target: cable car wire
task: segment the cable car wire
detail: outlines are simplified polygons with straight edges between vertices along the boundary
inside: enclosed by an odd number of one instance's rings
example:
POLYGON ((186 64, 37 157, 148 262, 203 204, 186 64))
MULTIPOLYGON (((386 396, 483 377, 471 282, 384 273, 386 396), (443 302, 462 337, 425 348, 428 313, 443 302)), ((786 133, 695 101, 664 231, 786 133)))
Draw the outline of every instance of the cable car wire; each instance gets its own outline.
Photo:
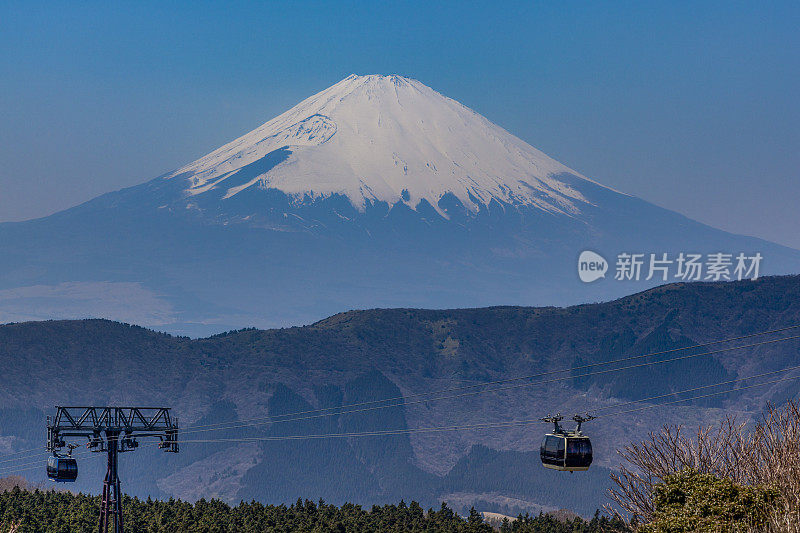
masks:
MULTIPOLYGON (((570 368, 550 371, 527 376, 492 381, 466 386, 449 388, 427 393, 418 393, 390 398, 355 403, 347 405, 301 411, 268 417, 262 417, 239 421, 244 422, 273 418, 288 417, 338 409, 354 407, 404 399, 483 387, 490 385, 500 384, 529 379, 552 374, 560 373, 633 360, 685 350, 698 348, 782 332, 793 329, 800 328, 799 324, 784 327, 700 344, 634 356, 603 362, 593 363, 570 368)), ((36 451, 42 449, 39 447, 0 454, 0 458, 13 456, 36 451)), ((218 426, 222 423, 212 424, 186 427, 186 429, 195 429, 218 426)))
POLYGON ((0 457, 9 457, 15 455, 32 452, 37 450, 41 450, 42 448, 41 446, 37 446, 37 447, 24 450, 20 450, 13 452, 12 452, 5 454, 0 454, 0 457))
MULTIPOLYGON (((5 463, 24 460, 32 457, 36 457, 40 456, 44 453, 49 453, 42 447, 40 447, 38 452, 36 453, 10 459, 7 459, 0 461, 0 464, 5 463)), ((4 467, 0 467, 1 470, 4 467)))
MULTIPOLYGON (((317 434, 313 435, 293 435, 258 437, 183 440, 180 443, 210 443, 303 440, 331 438, 342 438, 376 436, 388 436, 423 432, 454 431, 480 429, 491 429, 521 425, 540 424, 541 420, 537 419, 496 423, 475 424, 469 425, 420 428, 410 428, 394 430, 383 430, 364 432, 317 434)), ((735 389, 710 393, 642 407, 602 416, 614 416, 703 398, 745 390, 756 387, 783 382, 800 380, 800 376, 790 376, 771 381, 759 383, 735 389)), ((728 381, 720 383, 671 393, 642 400, 635 401, 635 403, 711 387, 729 383, 728 381)), ((763 375, 758 375, 731 381, 733 382, 754 379, 763 375)), ((764 374, 773 374, 779 371, 764 374)))
POLYGON ((778 383, 787 381, 800 380, 799 376, 789 377, 738 388, 727 391, 721 391, 693 397, 685 399, 680 399, 655 405, 632 409, 615 413, 612 416, 616 416, 644 410, 665 405, 669 405, 686 401, 701 399, 717 395, 740 391, 760 386, 778 383))
MULTIPOLYGON (((31 468, 25 468, 19 469, 16 467, 24 467, 28 465, 37 465, 41 466, 41 457, 39 460, 12 466, 6 467, 0 469, 0 476, 6 476, 11 475, 19 471, 30 469, 31 468)), ((81 451, 73 453, 71 457, 73 458, 78 457, 85 457, 94 452, 86 451, 81 451)), ((53 454, 49 452, 45 452, 45 457, 49 457, 53 454)))
POLYGON ((41 460, 36 462, 37 466, 29 466, 12 471, 0 474, 0 476, 5 477, 18 474, 18 473, 27 471, 32 470, 36 470, 41 469, 41 460))
MULTIPOLYGON (((212 439, 182 440, 181 443, 205 443, 252 442, 344 438, 372 436, 389 436, 425 432, 454 431, 484 429, 493 429, 542 423, 540 419, 513 421, 501 423, 482 424, 442 427, 416 428, 408 428, 400 430, 392 430, 352 433, 337 433, 313 435, 299 435, 264 437, 255 437, 235 439, 212 439)), ((602 416, 615 416, 709 397, 741 391, 761 386, 783 382, 800 380, 800 376, 791 376, 769 381, 750 385, 731 390, 715 392, 642 407, 602 416)), ((799 367, 791 367, 781 370, 695 388, 672 392, 667 394, 634 401, 618 405, 626 405, 698 390, 735 382, 742 381, 790 370, 799 367)), ((38 460, 34 466, 6 471, 0 474, 4 476, 41 467, 38 460)), ((92 452, 83 451, 76 455, 84 456, 92 452)))
MULTIPOLYGON (((470 396, 598 375, 677 361, 734 350, 798 339, 799 335, 662 360, 574 375, 575 370, 591 368, 709 346, 786 331, 800 327, 800 324, 787 327, 678 348, 540 373, 533 375, 499 380, 429 392, 303 411, 268 417, 262 417, 239 421, 232 424, 221 423, 187 427, 182 434, 234 429, 268 423, 299 421, 315 418, 348 414, 470 396), (406 398, 425 397, 450 392, 473 389, 531 379, 570 371, 573 375, 510 386, 476 391, 462 394, 425 398, 410 402, 406 398), (346 409, 373 404, 372 408, 346 409), (392 401, 399 402, 387 405, 375 405, 392 401), (318 413, 312 416, 297 416, 312 413, 318 413)), ((246 442, 270 440, 295 440, 302 439, 392 435, 431 431, 448 431, 508 427, 514 425, 540 423, 536 420, 446 427, 419 428, 353 433, 343 433, 316 435, 298 435, 233 439, 201 439, 180 441, 187 443, 216 442, 246 442)), ((621 406, 634 404, 752 379, 800 368, 799 365, 780 370, 718 383, 600 408, 593 412, 617 409, 621 406)), ((718 392, 651 405, 601 416, 614 416, 653 408, 747 389, 759 386, 797 379, 796 376, 718 392)), ((21 455, 41 448, 32 448, 1 455, 0 464, 23 460, 41 455, 35 454, 11 458, 12 455, 21 455)), ((19 471, 32 469, 37 467, 19 468, 40 463, 37 461, 0 467, 0 475, 9 475, 19 471)), ((78 452, 75 456, 85 456, 88 452, 78 452)))
MULTIPOLYGON (((344 438, 370 436, 387 436, 426 432, 451 431, 486 429, 492 429, 541 423, 540 419, 533 420, 513 421, 500 423, 478 424, 445 427, 411 428, 396 430, 385 430, 365 432, 336 433, 313 435, 300 435, 213 439, 204 439, 182 440, 181 443, 210 443, 303 440, 330 438, 344 438)), ((778 370, 683 390, 631 401, 592 410, 594 412, 618 409, 623 406, 635 404, 720 386, 737 383, 793 370, 800 369, 799 365, 778 370)), ((678 403, 746 390, 751 388, 788 381, 799 380, 800 376, 788 376, 780 379, 759 383, 724 391, 719 391, 710 393, 637 408, 604 415, 599 415, 595 418, 621 415, 678 403)), ((39 468, 40 460, 0 468, 0 476, 6 476, 29 470, 39 468)), ((91 452, 86 450, 75 453, 72 457, 87 457, 91 452)))
MULTIPOLYGON (((441 398, 430 398, 412 402, 404 401, 408 398, 433 395, 447 392, 485 387, 494 384, 499 384, 535 378, 553 374, 612 364, 701 347, 728 342, 739 339, 747 338, 794 329, 800 326, 796 325, 778 329, 732 338, 668 350, 623 358, 605 362, 593 363, 570 368, 545 372, 528 376, 492 381, 470 386, 458 387, 425 393, 420 393, 383 399, 309 410, 292 413, 241 420, 235 423, 240 424, 248 422, 267 421, 263 423, 276 423, 286 421, 294 421, 366 411, 371 409, 361 409, 324 414, 323 411, 341 410, 359 406, 394 401, 405 400, 399 403, 383 406, 376 406, 375 409, 420 403, 442 399, 447 399, 468 396, 473 394, 449 396, 441 398), (308 413, 319 413, 319 415, 306 417, 296 417, 308 413), (281 419, 286 417, 294 417, 286 420, 281 419)), ((757 346, 763 343, 757 343, 699 354, 695 356, 709 355, 731 350, 757 346)), ((191 426, 185 429, 192 430, 215 427, 234 423, 230 422, 191 426)), ((563 378, 535 383, 547 383, 592 375, 596 373, 590 373, 577 376, 568 376, 563 378)), ((800 336, 794 336, 765 342, 765 344, 800 338, 800 336)), ((480 393, 511 389, 517 386, 480 391, 480 393)), ((647 363, 647 365, 683 359, 681 357, 673 359, 647 363)), ((632 366, 611 370, 616 371, 636 367, 632 366)), ((524 384, 520 386, 528 386, 532 384, 524 384)))
MULTIPOLYGON (((379 403, 402 400, 422 396, 427 396, 462 390, 466 390, 530 379, 556 374, 634 360, 681 351, 741 340, 800 328, 800 323, 780 328, 704 343, 645 354, 616 359, 604 362, 592 363, 575 367, 544 372, 526 376, 491 381, 468 386, 454 387, 426 393, 417 393, 404 396, 398 396, 390 398, 353 403, 345 405, 313 409, 269 417, 261 417, 243 420, 238 422, 246 422, 269 419, 273 422, 279 422, 274 418, 290 417, 333 410, 364 406, 379 403)), ((189 426, 187 430, 218 426, 224 423, 189 426)))
MULTIPOLYGON (((591 410, 593 414, 595 413, 611 409, 617 409, 622 406, 645 402, 685 393, 731 384, 794 370, 800 369, 800 365, 798 365, 778 370, 764 373, 746 377, 693 388, 681 391, 677 391, 642 399, 629 401, 623 403, 591 410)), ((598 415, 594 418, 612 416, 623 413, 613 413, 610 415, 598 415)), ((800 380, 800 376, 785 377, 785 380, 797 379, 800 380)), ((740 388, 722 392, 735 392, 746 388, 740 388)), ((699 399, 698 397, 690 399, 699 399)))
POLYGON ((201 433, 241 428, 274 423, 293 422, 326 417, 358 413, 395 407, 402 407, 435 401, 461 398, 516 389, 520 388, 594 376, 684 360, 740 349, 749 348, 791 340, 799 339, 800 335, 788 337, 717 350, 632 365, 612 369, 600 370, 583 374, 573 375, 526 383, 453 395, 399 402, 392 404, 375 406, 330 413, 323 413, 286 419, 272 420, 268 417, 263 417, 228 423, 221 423, 207 426, 191 426, 181 432, 184 434, 201 433), (204 427, 207 429, 196 429, 200 427, 204 427))

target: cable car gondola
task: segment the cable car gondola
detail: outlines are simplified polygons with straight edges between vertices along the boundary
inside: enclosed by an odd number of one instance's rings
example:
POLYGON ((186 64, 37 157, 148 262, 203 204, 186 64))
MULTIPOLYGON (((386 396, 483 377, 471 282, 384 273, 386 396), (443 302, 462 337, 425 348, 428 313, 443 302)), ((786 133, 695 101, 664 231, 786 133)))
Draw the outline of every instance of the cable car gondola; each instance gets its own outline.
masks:
POLYGON ((544 418, 541 420, 555 424, 553 432, 545 435, 540 450, 542 465, 546 468, 562 471, 587 471, 592 463, 592 447, 590 439, 581 433, 581 426, 583 422, 594 419, 590 416, 582 417, 576 414, 573 418, 577 425, 575 430, 564 430, 559 423, 563 418, 560 414, 558 415, 544 418))
POLYGON ((70 443, 68 455, 65 457, 54 454, 48 458, 46 469, 48 478, 56 482, 73 482, 76 480, 78 473, 77 461, 71 457, 72 449, 77 446, 70 443))

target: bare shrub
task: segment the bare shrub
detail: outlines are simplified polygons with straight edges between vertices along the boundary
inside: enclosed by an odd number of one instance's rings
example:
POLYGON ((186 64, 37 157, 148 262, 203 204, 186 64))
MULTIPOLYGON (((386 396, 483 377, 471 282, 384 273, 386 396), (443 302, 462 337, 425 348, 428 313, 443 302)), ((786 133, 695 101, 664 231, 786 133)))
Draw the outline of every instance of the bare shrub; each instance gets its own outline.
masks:
POLYGON ((681 426, 666 426, 659 431, 650 434, 648 439, 638 444, 631 444, 618 452, 623 460, 618 473, 612 474, 613 487, 608 494, 617 507, 608 510, 646 522, 653 520, 653 488, 667 477, 690 469, 730 480, 739 485, 766 486, 776 489, 780 495, 780 503, 773 511, 769 531, 800 533, 800 406, 793 401, 780 408, 768 407, 765 413, 751 428, 732 417, 725 418, 715 427, 700 427, 695 435, 687 436, 681 426))
POLYGON ((747 442, 749 452, 745 457, 743 467, 747 474, 747 481, 751 484, 760 484, 773 487, 778 490, 781 496, 781 505, 775 509, 771 522, 774 531, 800 533, 800 406, 795 402, 791 402, 781 409, 770 407, 764 417, 749 435, 747 442))
POLYGON ((12 490, 16 487, 18 487, 22 490, 27 490, 31 488, 30 484, 24 477, 16 475, 9 476, 0 478, 0 493, 12 490))

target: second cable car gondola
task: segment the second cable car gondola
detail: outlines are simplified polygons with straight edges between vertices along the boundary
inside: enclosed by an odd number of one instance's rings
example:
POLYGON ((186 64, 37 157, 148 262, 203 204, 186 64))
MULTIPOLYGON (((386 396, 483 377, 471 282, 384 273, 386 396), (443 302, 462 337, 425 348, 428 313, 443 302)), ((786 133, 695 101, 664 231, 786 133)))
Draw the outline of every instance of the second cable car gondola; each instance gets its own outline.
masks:
POLYGON ((564 430, 559 423, 563 418, 560 414, 558 415, 544 418, 541 420, 555 424, 553 432, 546 434, 540 449, 540 456, 543 467, 561 471, 587 471, 592 463, 592 446, 589 437, 582 434, 581 429, 582 423, 595 418, 590 416, 584 417, 576 415, 572 418, 577 424, 575 430, 564 430))
POLYGON ((67 456, 58 455, 55 451, 48 459, 46 469, 48 478, 56 482, 73 482, 76 480, 78 473, 77 461, 72 456, 72 450, 78 446, 75 444, 67 444, 68 450, 67 456))
POLYGON ((76 480, 78 473, 77 461, 73 458, 69 457, 62 457, 54 455, 48 458, 46 470, 48 478, 57 482, 73 482, 76 480))

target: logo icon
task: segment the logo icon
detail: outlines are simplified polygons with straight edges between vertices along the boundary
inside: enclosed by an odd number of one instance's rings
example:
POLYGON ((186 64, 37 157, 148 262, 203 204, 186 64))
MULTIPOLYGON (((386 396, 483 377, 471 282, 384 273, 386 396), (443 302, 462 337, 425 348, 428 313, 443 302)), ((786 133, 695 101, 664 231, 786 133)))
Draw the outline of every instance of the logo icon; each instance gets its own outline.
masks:
POLYGON ((578 274, 582 282, 586 283, 590 283, 604 277, 608 269, 608 262, 600 255, 592 251, 586 250, 580 253, 578 261, 578 274))

